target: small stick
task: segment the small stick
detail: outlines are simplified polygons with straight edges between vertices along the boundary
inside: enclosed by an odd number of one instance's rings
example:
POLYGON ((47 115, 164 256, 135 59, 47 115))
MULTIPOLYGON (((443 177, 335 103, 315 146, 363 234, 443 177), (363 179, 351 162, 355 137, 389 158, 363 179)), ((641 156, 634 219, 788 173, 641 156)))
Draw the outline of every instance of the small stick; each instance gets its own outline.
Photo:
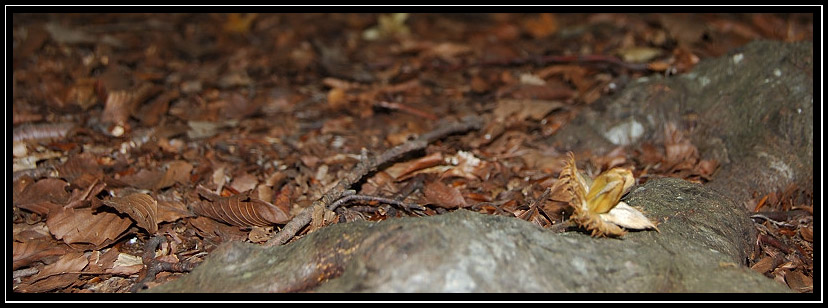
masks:
POLYGON ((348 190, 354 193, 343 197, 332 203, 328 206, 328 210, 333 211, 339 206, 353 200, 364 201, 374 201, 387 204, 395 205, 410 211, 411 209, 424 210, 422 206, 412 203, 413 204, 408 204, 398 200, 375 196, 354 194, 356 193, 352 190, 348 190))
POLYGON ((381 107, 404 112, 431 120, 437 120, 438 118, 437 116, 429 112, 414 108, 408 106, 403 104, 392 102, 380 101, 375 104, 381 107))
POLYGON ((190 262, 180 262, 174 263, 159 261, 155 259, 155 251, 158 247, 160 245, 166 242, 166 238, 163 236, 156 236, 147 241, 142 259, 147 268, 145 277, 135 284, 130 289, 130 293, 135 293, 143 288, 146 283, 153 280, 158 273, 166 271, 181 272, 190 272, 197 264, 190 262))
POLYGON ((458 122, 454 122, 442 125, 436 129, 422 135, 418 138, 389 149, 377 157, 368 157, 367 153, 363 153, 361 160, 349 174, 310 206, 304 209, 283 227, 281 231, 273 235, 264 245, 266 247, 283 244, 292 238, 301 228, 310 223, 313 207, 326 206, 341 198, 344 192, 366 175, 385 163, 393 160, 407 153, 425 148, 430 143, 449 135, 482 128, 483 122, 481 118, 476 116, 469 116, 458 122))
POLYGON ((545 56, 538 56, 527 58, 520 58, 508 60, 486 61, 481 62, 480 65, 520 65, 528 63, 533 63, 537 65, 562 64, 572 63, 581 64, 601 63, 614 65, 634 71, 648 71, 649 67, 645 64, 631 63, 625 62, 613 56, 601 55, 547 55, 545 56))

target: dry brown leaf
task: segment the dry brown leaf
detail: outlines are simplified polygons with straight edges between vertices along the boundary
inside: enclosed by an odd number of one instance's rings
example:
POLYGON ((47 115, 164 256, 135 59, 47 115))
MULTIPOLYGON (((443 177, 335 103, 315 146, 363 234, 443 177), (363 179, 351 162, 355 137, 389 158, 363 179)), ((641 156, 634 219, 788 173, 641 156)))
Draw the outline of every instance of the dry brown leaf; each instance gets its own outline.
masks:
POLYGON ((242 192, 246 192, 254 189, 259 183, 258 178, 254 175, 247 173, 243 173, 233 178, 233 179, 229 186, 237 191, 242 192))
POLYGON ((70 208, 57 211, 45 221, 50 231, 57 239, 61 239, 68 244, 90 244, 97 248, 104 246, 113 242, 124 235, 124 231, 133 223, 128 219, 122 218, 115 214, 105 212, 93 213, 92 208, 72 209, 70 208))
POLYGON ((101 122, 109 124, 114 124, 115 126, 109 128, 108 132, 112 135, 117 137, 123 135, 127 126, 127 120, 135 111, 138 105, 157 93, 162 89, 151 84, 144 84, 134 89, 111 91, 108 94, 105 103, 104 109, 101 115, 101 122))
POLYGON ((679 44, 685 46, 691 46, 702 39, 703 35, 707 28, 699 25, 704 25, 705 23, 698 15, 688 14, 663 14, 658 16, 662 25, 679 44))
POLYGON ((186 204, 176 200, 167 201, 158 199, 157 222, 172 222, 184 217, 190 217, 194 216, 187 208, 186 204))
POLYGON ((26 209, 39 214, 44 215, 64 204, 69 201, 70 195, 66 188, 69 184, 62 180, 54 178, 45 178, 27 186, 18 194, 13 194, 13 204, 19 208, 26 209))
POLYGON ((415 172, 419 170, 439 165, 444 162, 442 153, 436 152, 429 155, 410 161, 398 163, 386 168, 385 172, 398 182, 406 179, 415 172))
POLYGON ((77 282, 79 274, 75 273, 80 271, 87 265, 88 261, 86 257, 80 252, 72 252, 63 256, 56 262, 46 266, 43 270, 33 277, 31 281, 21 285, 16 291, 29 293, 42 292, 63 288, 77 282))
POLYGON ((514 115, 516 121, 522 121, 528 118, 530 118, 537 121, 542 119, 551 111, 565 107, 567 105, 559 101, 528 99, 500 99, 494 112, 497 118, 502 120, 514 115))
POLYGON ((97 176, 102 174, 102 171, 94 156, 89 153, 85 152, 70 157, 61 165, 56 168, 60 177, 79 187, 85 187, 89 185, 89 179, 84 176, 91 175, 97 176))
POLYGON ((431 204, 450 209, 461 207, 460 208, 468 206, 460 191, 453 187, 451 187, 439 181, 433 181, 425 186, 423 190, 426 200, 431 204))
POLYGON ((796 271, 789 271, 785 273, 785 280, 788 286, 792 289, 799 292, 808 292, 809 290, 813 290, 813 279, 807 276, 798 270, 796 271))
POLYGON ((142 169, 138 171, 138 172, 124 176, 120 178, 121 181, 130 185, 134 187, 144 189, 151 190, 155 190, 157 186, 161 183, 165 176, 167 172, 159 170, 150 170, 142 169))
POLYGON ((208 200, 194 203, 193 208, 193 212, 197 215, 209 217, 235 226, 245 227, 260 226, 268 226, 274 224, 283 224, 289 220, 288 210, 267 202, 253 198, 246 194, 240 194, 228 197, 221 197, 211 193, 203 189, 199 189, 199 194, 208 200))
POLYGON ((62 256, 55 262, 46 266, 36 275, 32 279, 33 282, 44 278, 50 276, 63 273, 81 271, 88 263, 88 259, 84 256, 82 252, 69 252, 62 256))
POLYGON ((21 243, 19 242, 13 242, 12 256, 14 270, 31 264, 31 262, 36 261, 48 256, 61 255, 65 253, 69 249, 64 245, 56 243, 54 240, 42 238, 43 239, 34 240, 21 243))
POLYGON ((134 193, 123 197, 114 197, 108 200, 103 201, 104 204, 114 208, 120 212, 126 214, 134 220, 138 226, 152 234, 158 231, 158 222, 157 218, 158 210, 158 202, 151 196, 141 193, 134 193))
POLYGON ((800 235, 804 240, 809 242, 813 242, 813 225, 810 225, 806 227, 800 227, 799 230, 800 235))
POLYGON ((380 171, 375 174, 371 177, 367 179, 361 188, 361 193, 367 195, 383 195, 390 192, 397 192, 398 189, 395 183, 395 179, 385 171, 380 171))
POLYGON ((13 224, 13 240, 19 242, 26 242, 39 239, 51 239, 51 235, 48 230, 44 222, 40 222, 33 224, 21 224, 17 223, 13 224))
POLYGON ((142 105, 136 115, 136 117, 140 120, 142 124, 148 127, 154 127, 158 125, 162 118, 167 112, 169 109, 170 102, 178 98, 182 94, 176 89, 164 92, 150 101, 149 103, 142 105))
POLYGON ((188 220, 192 226, 196 228, 199 235, 203 237, 217 237, 223 240, 231 241, 236 240, 243 240, 247 238, 247 233, 240 231, 238 227, 229 226, 207 217, 198 217, 188 220))
POLYGON ((551 35, 558 31, 558 24, 557 19, 555 15, 550 13, 541 13, 537 18, 533 18, 527 19, 524 23, 524 29, 528 32, 535 38, 543 38, 551 35))
POLYGON ((328 104, 333 110, 338 110, 346 106, 348 102, 348 98, 347 94, 343 88, 333 88, 328 92, 327 97, 328 104))
POLYGON ((190 174, 193 168, 191 164, 185 161, 179 160, 175 160, 167 163, 166 166, 166 171, 161 179, 152 187, 156 190, 161 189, 172 186, 176 183, 186 184, 189 183, 190 178, 190 174))
POLYGON ((256 13, 249 13, 245 14, 237 13, 229 13, 226 20, 223 25, 223 30, 228 33, 235 34, 244 34, 248 33, 254 20, 255 20, 258 14, 256 13))
POLYGON ((540 170, 548 174, 559 174, 565 165, 560 156, 549 155, 549 154, 536 149, 529 149, 525 151, 519 156, 527 166, 535 170, 540 170))
POLYGON ((765 256, 757 262, 752 266, 751 265, 751 269, 757 272, 764 274, 769 272, 773 269, 774 269, 777 264, 773 257, 769 256, 765 256))
POLYGON ((457 58, 462 55, 472 52, 472 48, 467 45, 448 42, 445 42, 433 45, 429 48, 420 54, 422 57, 427 58, 436 57, 450 63, 454 63, 458 61, 457 58))
POLYGON ((114 274, 128 275, 135 274, 144 268, 142 257, 128 254, 124 253, 119 253, 113 263, 111 268, 106 271, 114 274))
POLYGON ((498 89, 495 95, 499 98, 526 99, 549 100, 566 100, 573 97, 576 93, 575 91, 568 86, 560 82, 554 80, 550 80, 543 85, 526 84, 508 85, 498 89))
POLYGON ((248 235, 248 240, 254 243, 261 243, 266 241, 270 238, 273 231, 271 227, 262 227, 254 226, 251 230, 248 235))
POLYGON ((102 272, 112 268, 113 265, 119 254, 119 250, 115 247, 108 249, 104 254, 99 251, 93 251, 88 258, 89 262, 88 266, 86 267, 86 271, 93 272, 102 272))

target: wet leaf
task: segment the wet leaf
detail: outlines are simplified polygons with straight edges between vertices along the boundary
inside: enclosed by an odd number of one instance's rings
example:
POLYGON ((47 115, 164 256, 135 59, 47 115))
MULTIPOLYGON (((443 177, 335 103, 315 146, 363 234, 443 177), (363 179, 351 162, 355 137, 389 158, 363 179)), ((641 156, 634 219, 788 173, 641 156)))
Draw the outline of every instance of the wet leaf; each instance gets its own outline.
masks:
POLYGON ((158 210, 158 202, 152 197, 146 194, 140 193, 135 193, 122 197, 114 197, 108 200, 103 201, 104 204, 114 208, 120 212, 126 214, 135 221, 137 225, 153 235, 158 229, 158 222, 157 218, 158 210))

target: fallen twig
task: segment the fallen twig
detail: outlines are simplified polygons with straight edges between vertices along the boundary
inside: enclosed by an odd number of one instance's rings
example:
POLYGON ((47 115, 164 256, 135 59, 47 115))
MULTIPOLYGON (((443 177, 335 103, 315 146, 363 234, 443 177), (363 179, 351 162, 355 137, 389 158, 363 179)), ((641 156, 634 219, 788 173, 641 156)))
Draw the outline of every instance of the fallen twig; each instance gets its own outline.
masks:
POLYGON ((349 174, 310 206, 304 209, 283 227, 281 231, 275 234, 263 246, 271 246, 284 244, 294 236, 299 230, 310 222, 313 208, 322 206, 327 207, 342 197, 344 192, 366 175, 375 170, 381 165, 412 151, 423 149, 430 143, 449 135, 468 131, 474 129, 481 129, 483 120, 476 116, 469 116, 458 122, 454 122, 442 125, 436 129, 420 136, 416 139, 402 144, 388 150, 378 156, 370 157, 364 152, 360 161, 349 174))
POLYGON ((411 107, 403 104, 392 102, 382 101, 376 103, 377 106, 394 110, 398 110, 404 112, 431 120, 437 120, 438 118, 437 116, 429 112, 411 107))
POLYGON ((155 259, 155 250, 167 240, 164 236, 156 236, 147 241, 142 259, 146 267, 146 275, 140 281, 136 283, 129 289, 132 294, 142 289, 147 282, 154 280, 156 275, 161 272, 167 271, 180 272, 189 272, 198 264, 190 262, 181 262, 173 263, 161 261, 155 259))
POLYGON ((332 211, 336 209, 339 206, 353 200, 364 201, 374 201, 387 204, 395 205, 409 211, 413 209, 420 210, 424 210, 423 206, 413 203, 406 203, 399 200, 381 197, 377 196, 363 195, 356 194, 354 190, 349 190, 348 193, 341 198, 334 202, 330 204, 327 208, 332 211))
POLYGON ((529 64, 533 64, 541 66, 553 64, 567 64, 571 63, 578 64, 608 64, 617 66, 634 71, 648 71, 649 69, 646 63, 629 63, 615 57, 606 55, 547 55, 543 56, 537 56, 526 58, 518 58, 506 60, 498 60, 482 61, 477 65, 488 65, 505 66, 529 64))

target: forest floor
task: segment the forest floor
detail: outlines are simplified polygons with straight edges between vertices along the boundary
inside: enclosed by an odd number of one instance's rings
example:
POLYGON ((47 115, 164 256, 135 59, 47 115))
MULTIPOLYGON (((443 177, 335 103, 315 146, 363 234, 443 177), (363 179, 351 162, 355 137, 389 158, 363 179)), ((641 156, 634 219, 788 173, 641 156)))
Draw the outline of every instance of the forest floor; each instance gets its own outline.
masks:
MULTIPOLYGON (((672 76, 688 72, 701 60, 716 57, 754 40, 813 41, 813 16, 806 14, 260 14, 13 14, 12 29, 13 208, 12 213, 13 292, 125 292, 166 282, 197 266, 219 243, 230 241, 269 242, 280 229, 351 174, 358 163, 470 115, 487 119, 481 128, 454 133, 383 165, 348 187, 364 198, 353 197, 332 211, 322 208, 309 213, 311 222, 300 225, 291 241, 331 224, 359 220, 378 221, 395 217, 435 215, 461 208, 482 213, 517 217, 551 229, 573 213, 566 203, 544 198, 540 211, 529 206, 556 182, 568 149, 542 143, 597 100, 616 94, 627 81, 654 74, 672 76)), ((747 266, 800 292, 813 292, 813 190, 809 187, 793 187, 777 192, 757 192, 753 216, 759 233, 751 262, 747 266)), ((578 164, 592 176, 614 167, 630 168, 638 184, 654 177, 671 176, 705 184, 715 173, 717 162, 671 152, 677 148, 694 154, 693 146, 668 137, 660 143, 618 148, 607 153, 577 153, 578 164), (694 162, 686 164, 670 155, 694 162)), ((684 128, 672 127, 674 137, 684 128)))

